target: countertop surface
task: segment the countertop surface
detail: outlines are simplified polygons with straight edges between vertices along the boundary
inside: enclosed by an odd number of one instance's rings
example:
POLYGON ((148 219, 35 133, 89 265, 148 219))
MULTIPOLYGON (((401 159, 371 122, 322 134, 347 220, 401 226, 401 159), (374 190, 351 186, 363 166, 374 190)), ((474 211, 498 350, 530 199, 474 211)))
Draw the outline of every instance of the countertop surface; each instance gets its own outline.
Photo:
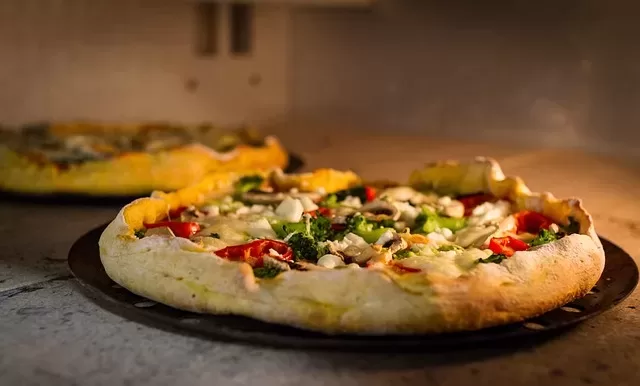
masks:
MULTIPOLYGON (((66 256, 72 243, 85 232, 110 220, 120 207, 111 205, 49 205, 12 201, 3 198, 0 202, 0 232, 3 246, 0 259, 0 384, 7 385, 192 385, 392 385, 494 385, 498 384, 525 385, 553 384, 572 385, 640 385, 640 297, 637 291, 621 304, 607 312, 553 338, 524 344, 513 343, 503 347, 488 345, 465 350, 415 354, 384 354, 279 350, 247 345, 217 342, 160 330, 122 318, 104 310, 83 296, 67 269, 66 256)), ((422 138, 372 137, 336 142, 328 137, 314 142, 302 141, 292 148, 307 161, 306 169, 322 166, 351 168, 366 178, 392 177, 403 181, 412 169, 432 160, 468 158, 475 155, 492 156, 499 160, 506 174, 522 176, 533 191, 550 191, 559 197, 580 196, 595 219, 598 232, 620 246, 637 259, 640 255, 640 165, 622 160, 557 150, 513 149, 487 144, 472 144, 422 138)))

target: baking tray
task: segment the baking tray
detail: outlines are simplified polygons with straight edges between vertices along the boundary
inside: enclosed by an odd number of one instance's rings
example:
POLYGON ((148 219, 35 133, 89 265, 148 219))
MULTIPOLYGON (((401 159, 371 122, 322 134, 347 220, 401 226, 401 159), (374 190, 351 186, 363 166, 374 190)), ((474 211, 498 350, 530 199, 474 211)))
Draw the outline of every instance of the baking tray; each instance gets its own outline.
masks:
MULTIPOLYGON (((0 189, 0 201, 9 202, 35 203, 38 204, 61 204, 84 205, 123 205, 141 197, 148 197, 151 193, 136 195, 97 195, 66 193, 59 193, 43 194, 15 192, 3 190, 0 189)), ((287 166, 284 171, 288 173, 293 173, 298 171, 306 164, 301 156, 292 153, 288 153, 289 159, 287 166)))
POLYGON ((606 256, 606 264, 602 275, 594 288, 584 297, 559 308, 527 321, 478 331, 428 335, 374 337, 370 336, 336 335, 332 336, 264 322, 241 316, 206 315, 178 310, 149 300, 134 294, 113 282, 107 275, 100 261, 98 240, 106 224, 82 236, 70 249, 68 261, 71 271, 86 294, 98 303, 116 314, 157 327, 183 333, 196 334, 204 337, 227 341, 235 341, 279 347, 306 349, 330 349, 354 351, 413 351, 493 344, 499 341, 538 337, 561 331, 597 315, 619 303, 633 292, 638 282, 638 268, 631 256, 610 241, 601 238, 606 256))

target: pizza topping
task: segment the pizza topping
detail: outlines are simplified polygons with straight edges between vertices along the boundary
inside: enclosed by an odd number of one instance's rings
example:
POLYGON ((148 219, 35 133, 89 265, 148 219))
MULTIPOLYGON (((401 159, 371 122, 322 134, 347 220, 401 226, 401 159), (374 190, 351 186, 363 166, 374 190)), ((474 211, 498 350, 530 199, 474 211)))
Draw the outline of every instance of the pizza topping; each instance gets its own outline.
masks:
POLYGON ((144 234, 145 237, 154 236, 160 236, 175 237, 174 233, 169 227, 165 226, 159 226, 159 227, 148 229, 144 234))
POLYGON ((278 255, 278 260, 285 261, 292 261, 293 252, 291 247, 285 243, 280 241, 263 239, 259 239, 249 243, 227 247, 214 252, 218 256, 234 261, 240 261, 245 262, 254 267, 260 267, 264 266, 264 256, 269 254, 270 250, 274 250, 278 255))
POLYGON ((489 243, 489 249, 496 254, 504 255, 508 257, 512 256, 515 252, 520 251, 524 251, 528 249, 529 245, 523 241, 516 238, 509 236, 504 237, 492 238, 489 243))
POLYGON ((345 266, 343 259, 339 256, 331 254, 326 254, 324 255, 318 259, 317 264, 320 266, 327 268, 334 268, 340 266, 345 266))
POLYGON ((391 220, 396 221, 400 216, 400 212, 395 206, 390 203, 380 200, 379 200, 369 202, 358 209, 358 212, 362 213, 366 218, 374 221, 391 220))
POLYGON ((547 217, 537 212, 526 210, 514 214, 514 218, 516 219, 517 227, 517 233, 521 233, 525 232, 529 233, 536 234, 542 229, 548 229, 553 223, 553 221, 547 217))
POLYGON ((528 243, 531 247, 543 245, 557 240, 562 237, 562 234, 559 234, 548 229, 541 229, 536 237, 528 243))
POLYGON ((368 221, 362 214, 357 214, 347 218, 346 221, 345 233, 353 233, 361 237, 368 243, 375 243, 384 233, 393 228, 385 227, 386 223, 382 222, 368 221))
POLYGON ((240 193, 244 193, 256 190, 263 184, 264 180, 263 176, 257 175, 251 175, 249 176, 245 176, 241 178, 236 182, 235 187, 236 192, 240 193))
POLYGON ((304 208, 300 200, 288 197, 283 200, 281 204, 276 208, 275 213, 283 219, 290 222, 299 222, 301 219, 304 212, 304 208))
POLYGON ((468 219, 468 223, 471 225, 481 225, 493 223, 505 217, 511 213, 511 202, 500 200, 495 202, 490 202, 488 201, 475 207, 472 211, 468 219))
MULTIPOLYGON (((374 200, 376 196, 376 192, 373 187, 365 186, 358 186, 338 191, 327 195, 323 202, 323 206, 328 207, 335 207, 346 200, 353 200, 353 198, 357 198, 360 204, 368 202, 374 200)), ((356 206, 355 204, 350 206, 356 206)), ((349 203, 347 201, 347 206, 349 203)))
POLYGON ((11 140, 2 142, 29 159, 42 164, 54 164, 60 169, 65 169, 77 164, 120 156, 133 152, 159 152, 197 143, 201 143, 217 156, 221 155, 216 151, 230 151, 242 144, 250 146, 264 146, 264 138, 245 129, 233 130, 214 130, 210 127, 179 127, 163 124, 147 124, 132 128, 101 124, 75 123, 64 123, 61 131, 47 124, 24 127, 17 131, 20 135, 11 136, 11 140), (57 134, 64 131, 69 134, 57 134))
POLYGON ((427 206, 423 206, 422 211, 416 218, 412 231, 418 233, 428 234, 436 231, 442 228, 446 228, 455 232, 465 227, 467 222, 466 218, 460 218, 444 217, 439 215, 431 208, 427 206))
POLYGON ((297 232, 290 235, 287 241, 287 243, 293 251, 296 260, 310 261, 315 262, 326 252, 326 248, 318 242, 308 233, 297 232))
MULTIPOLYGON (((202 248, 228 260, 245 262, 253 266, 255 276, 263 279, 275 277, 278 273, 288 270, 338 269, 352 267, 373 270, 392 270, 398 273, 435 272, 450 276, 461 276, 481 263, 499 263, 516 253, 553 242, 565 236, 567 227, 575 227, 575 221, 561 228, 543 214, 532 211, 515 212, 511 202, 487 195, 476 195, 460 197, 438 196, 430 192, 421 192, 409 187, 396 186, 378 191, 372 187, 363 185, 327 194, 318 191, 302 193, 296 189, 275 188, 269 185, 271 180, 256 175, 239 179, 234 194, 209 200, 203 207, 180 208, 172 212, 169 220, 146 226, 146 235, 186 237, 202 248)), ((144 229, 136 236, 144 237, 144 229)))
POLYGON ((580 224, 575 218, 570 216, 566 225, 562 227, 563 232, 570 234, 579 233, 580 231, 580 224))
POLYGON ((478 259, 477 262, 480 263, 494 263, 499 264, 503 260, 507 258, 507 256, 503 254, 495 254, 495 253, 484 259, 478 259))
POLYGON ((487 202, 492 202, 496 201, 496 197, 488 194, 481 193, 479 194, 466 195, 456 198, 464 205, 464 215, 469 216, 472 214, 474 209, 478 206, 487 202))
POLYGON ((457 232, 455 236, 455 243, 459 245, 464 248, 473 247, 479 247, 485 244, 486 240, 493 234, 497 231, 498 227, 494 225, 487 226, 468 227, 457 232))
MULTIPOLYGON (((164 221, 161 221, 156 223, 150 224, 144 224, 147 229, 149 230, 154 228, 165 227, 171 230, 173 234, 177 237, 188 238, 200 231, 200 225, 195 222, 164 221)), ((149 231, 147 231, 146 235, 149 235, 149 231)))

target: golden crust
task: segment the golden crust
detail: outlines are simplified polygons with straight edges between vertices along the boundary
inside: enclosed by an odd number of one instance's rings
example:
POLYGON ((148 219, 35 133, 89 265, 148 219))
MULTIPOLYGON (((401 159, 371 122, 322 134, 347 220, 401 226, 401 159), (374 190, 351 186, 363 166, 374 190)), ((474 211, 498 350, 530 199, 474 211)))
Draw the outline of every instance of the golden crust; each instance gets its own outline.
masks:
MULTIPOLYGON (((5 146, 0 145, 0 162, 4 166, 0 170, 0 189, 11 191, 31 193, 75 193, 93 195, 128 195, 145 194, 154 190, 172 191, 198 182, 208 174, 215 171, 265 169, 285 167, 288 161, 287 153, 275 137, 267 137, 263 147, 240 146, 228 153, 218 153, 202 145, 190 145, 153 153, 129 153, 103 161, 93 161, 71 166, 63 171, 54 165, 39 165, 5 146)), ((62 126, 58 130, 67 130, 62 126)))
POLYGON ((396 274, 388 270, 343 269, 337 270, 288 271, 271 280, 257 280, 248 264, 227 261, 202 250, 186 239, 165 239, 154 236, 137 240, 131 233, 145 221, 153 221, 175 207, 200 201, 205 194, 228 191, 239 174, 214 174, 200 184, 168 195, 158 194, 153 198, 140 199, 122 209, 100 238, 101 259, 109 276, 119 284, 140 295, 181 309, 206 313, 231 313, 328 333, 385 334, 434 333, 477 329, 526 319, 555 308, 587 293, 597 281, 604 267, 604 253, 590 217, 577 199, 559 200, 548 193, 541 194, 531 193, 519 178, 504 178, 499 165, 491 159, 479 158, 470 164, 442 163, 429 165, 411 175, 410 184, 461 193, 490 192, 500 197, 513 199, 518 207, 539 210, 562 224, 572 215, 580 224, 580 233, 528 251, 518 252, 500 264, 479 264, 467 273, 456 277, 430 273, 396 274))

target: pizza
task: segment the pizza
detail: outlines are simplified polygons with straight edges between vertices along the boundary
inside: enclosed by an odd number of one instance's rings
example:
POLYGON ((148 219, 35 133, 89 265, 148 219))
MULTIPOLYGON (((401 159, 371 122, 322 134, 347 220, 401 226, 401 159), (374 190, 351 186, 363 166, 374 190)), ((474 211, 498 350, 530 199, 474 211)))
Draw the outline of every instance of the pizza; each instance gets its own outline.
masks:
POLYGON ((117 283, 136 294, 179 309, 201 313, 241 315, 272 323, 332 334, 356 334, 371 335, 439 333, 474 330, 520 321, 548 312, 588 293, 598 280, 604 268, 604 252, 590 216, 578 198, 559 199, 548 193, 532 193, 520 178, 506 177, 495 160, 480 157, 468 162, 436 162, 412 173, 407 183, 367 182, 352 172, 324 169, 302 174, 286 174, 277 169, 255 173, 214 173, 199 183, 173 193, 156 193, 126 205, 106 228, 99 241, 101 260, 108 275, 117 283))
POLYGON ((279 168, 286 167, 288 155, 274 136, 262 136, 254 130, 242 128, 233 130, 216 128, 210 125, 186 126, 156 123, 126 125, 87 123, 80 122, 29 126, 19 130, 0 130, 0 162, 4 166, 0 170, 0 189, 13 192, 46 194, 55 193, 64 193, 107 196, 137 195, 148 194, 155 190, 172 191, 195 183, 211 172, 225 170, 245 170, 279 168))

